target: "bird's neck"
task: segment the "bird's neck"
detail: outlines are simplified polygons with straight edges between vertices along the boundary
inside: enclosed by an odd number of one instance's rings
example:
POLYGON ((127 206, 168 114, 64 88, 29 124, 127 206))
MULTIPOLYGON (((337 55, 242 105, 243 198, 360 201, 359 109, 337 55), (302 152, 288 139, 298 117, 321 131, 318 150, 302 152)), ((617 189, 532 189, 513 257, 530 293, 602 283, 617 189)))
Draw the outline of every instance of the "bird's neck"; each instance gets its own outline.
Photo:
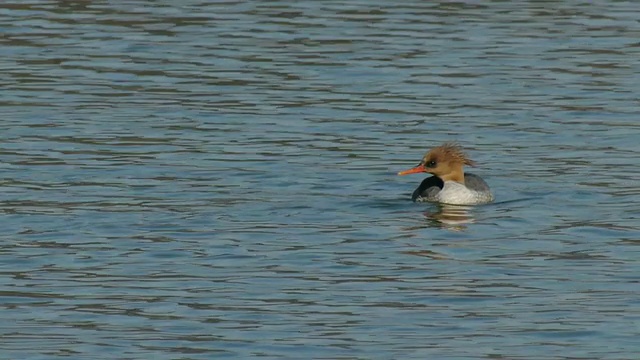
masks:
POLYGON ((445 175, 440 177, 444 181, 454 181, 464 185, 465 184, 464 177, 464 172, 462 166, 452 169, 454 170, 445 175))

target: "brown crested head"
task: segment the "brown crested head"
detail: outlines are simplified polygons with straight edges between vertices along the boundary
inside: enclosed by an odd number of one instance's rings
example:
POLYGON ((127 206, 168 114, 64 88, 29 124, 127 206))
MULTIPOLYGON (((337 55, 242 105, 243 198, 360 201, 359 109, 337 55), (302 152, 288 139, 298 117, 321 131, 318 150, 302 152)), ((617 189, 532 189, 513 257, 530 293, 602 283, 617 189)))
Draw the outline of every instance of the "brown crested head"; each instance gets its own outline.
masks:
POLYGON ((436 167, 440 164, 445 163, 475 166, 475 162, 470 159, 458 144, 454 143, 447 143, 432 149, 422 158, 427 168, 432 167, 436 167))
POLYGON ((475 164, 464 152, 458 144, 452 143, 446 143, 429 151, 423 158, 419 165, 407 171, 400 172, 399 175, 422 172, 430 173, 439 177, 444 181, 456 181, 464 184, 464 174, 463 165, 475 166, 475 164))

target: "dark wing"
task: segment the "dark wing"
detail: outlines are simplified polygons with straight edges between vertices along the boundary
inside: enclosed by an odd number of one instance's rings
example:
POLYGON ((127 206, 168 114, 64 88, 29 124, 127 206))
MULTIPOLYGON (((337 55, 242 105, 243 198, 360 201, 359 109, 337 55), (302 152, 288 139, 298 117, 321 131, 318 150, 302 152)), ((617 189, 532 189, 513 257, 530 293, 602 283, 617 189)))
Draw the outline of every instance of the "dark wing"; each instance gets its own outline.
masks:
POLYGON ((488 185, 483 179, 478 176, 471 173, 465 173, 465 186, 471 190, 480 191, 488 191, 490 190, 488 185))
POLYGON ((444 183, 439 177, 435 176, 431 176, 423 180, 417 189, 413 192, 412 197, 412 201, 416 201, 420 197, 426 198, 428 200, 432 199, 443 187, 444 183))

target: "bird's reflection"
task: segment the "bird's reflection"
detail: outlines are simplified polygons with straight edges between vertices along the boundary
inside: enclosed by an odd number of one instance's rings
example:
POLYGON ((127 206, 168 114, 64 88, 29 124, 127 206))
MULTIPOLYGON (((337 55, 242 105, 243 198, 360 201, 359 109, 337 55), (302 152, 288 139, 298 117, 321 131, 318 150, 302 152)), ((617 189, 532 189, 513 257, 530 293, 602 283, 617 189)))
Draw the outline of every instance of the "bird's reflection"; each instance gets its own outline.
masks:
POLYGON ((424 213, 425 217, 432 223, 432 225, 456 231, 464 231, 466 228, 466 224, 473 223, 475 219, 474 218, 471 211, 472 207, 470 206, 460 205, 438 204, 436 209, 433 211, 428 211, 424 213))
MULTIPOLYGON (((430 227, 436 227, 459 232, 465 231, 467 227, 466 224, 473 223, 475 220, 472 214, 472 206, 441 204, 436 204, 433 211, 427 211, 423 213, 427 221, 426 225, 430 227)), ((436 260, 442 260, 451 259, 448 255, 431 250, 424 249, 416 244, 408 245, 419 249, 404 251, 403 253, 411 255, 426 257, 436 260)), ((424 224, 407 229, 414 230, 426 227, 424 224)))

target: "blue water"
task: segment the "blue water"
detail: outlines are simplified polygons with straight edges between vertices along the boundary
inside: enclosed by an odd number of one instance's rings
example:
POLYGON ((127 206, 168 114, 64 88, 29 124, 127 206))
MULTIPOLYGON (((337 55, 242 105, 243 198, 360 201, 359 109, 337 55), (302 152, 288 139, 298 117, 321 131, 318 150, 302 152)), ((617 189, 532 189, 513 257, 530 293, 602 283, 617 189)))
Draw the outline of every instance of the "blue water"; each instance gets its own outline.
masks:
POLYGON ((361 1, 239 2, 129 2, 32 1, 0 4, 0 109, 0 230, 0 358, 13 359, 636 359, 640 349, 640 200, 638 93, 640 89, 640 15, 634 2, 564 1, 554 3, 361 1), (426 150, 446 141, 458 141, 479 165, 473 172, 483 177, 495 191, 496 203, 468 209, 411 203, 410 194, 423 178, 418 175, 398 177, 394 174, 416 164, 426 150))

